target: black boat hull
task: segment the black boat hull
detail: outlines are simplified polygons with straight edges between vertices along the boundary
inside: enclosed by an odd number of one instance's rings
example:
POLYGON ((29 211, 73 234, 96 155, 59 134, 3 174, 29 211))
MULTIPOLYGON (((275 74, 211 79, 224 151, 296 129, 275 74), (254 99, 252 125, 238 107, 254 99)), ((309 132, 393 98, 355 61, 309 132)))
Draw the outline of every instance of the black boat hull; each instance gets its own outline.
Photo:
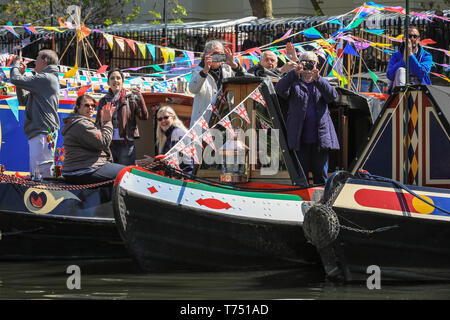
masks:
POLYGON ((39 260, 72 259, 116 258, 128 256, 124 245, 118 233, 113 219, 100 219, 54 216, 44 216, 37 214, 10 212, 0 211, 1 238, 0 243, 0 260, 39 260))
POLYGON ((91 188, 66 185, 60 183, 34 184, 28 181, 1 176, 11 182, 0 182, 0 260, 31 260, 108 258, 129 257, 127 252, 115 225, 111 204, 112 184, 91 188))
POLYGON ((113 197, 113 205, 118 228, 131 254, 143 270, 156 272, 163 271, 208 271, 231 270, 250 270, 295 267, 300 265, 318 263, 319 257, 314 247, 305 240, 301 224, 297 223, 276 223, 272 221, 234 217, 195 209, 158 199, 150 200, 146 197, 120 187, 116 185, 113 197))

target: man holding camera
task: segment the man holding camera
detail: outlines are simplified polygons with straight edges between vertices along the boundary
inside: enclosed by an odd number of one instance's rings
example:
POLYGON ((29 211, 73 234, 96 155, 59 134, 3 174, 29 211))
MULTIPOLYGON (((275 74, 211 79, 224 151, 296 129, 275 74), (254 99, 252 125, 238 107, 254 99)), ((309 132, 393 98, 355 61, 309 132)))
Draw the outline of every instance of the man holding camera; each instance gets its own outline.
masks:
POLYGON ((318 62, 318 57, 314 52, 309 51, 300 54, 300 61, 296 67, 279 80, 275 87, 277 94, 288 101, 289 105, 289 110, 286 123, 287 129, 287 138, 289 148, 295 150, 298 156, 306 177, 312 172, 314 184, 323 184, 327 181, 328 163, 328 152, 331 150, 337 150, 340 148, 335 129, 327 105, 337 98, 338 94, 326 79, 320 76, 317 68, 318 62))
POLYGON ((222 87, 222 79, 234 76, 238 73, 242 73, 242 67, 234 61, 233 54, 228 48, 224 48, 223 43, 217 40, 213 40, 206 43, 202 60, 196 70, 194 70, 189 85, 189 91, 195 95, 193 105, 191 117, 190 127, 192 127, 198 119, 204 112, 217 92, 222 87))

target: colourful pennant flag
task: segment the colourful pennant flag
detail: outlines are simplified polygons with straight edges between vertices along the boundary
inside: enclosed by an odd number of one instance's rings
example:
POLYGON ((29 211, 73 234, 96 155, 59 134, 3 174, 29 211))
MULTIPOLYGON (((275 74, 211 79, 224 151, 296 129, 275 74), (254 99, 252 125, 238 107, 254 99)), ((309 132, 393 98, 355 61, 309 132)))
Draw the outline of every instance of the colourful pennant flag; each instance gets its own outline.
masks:
POLYGON ((190 66, 194 64, 194 53, 190 51, 183 51, 184 56, 188 59, 187 61, 189 65, 190 66))
POLYGON ((114 40, 113 42, 114 36, 109 34, 103 33, 103 37, 105 38, 109 45, 112 51, 113 48, 113 46, 114 40))
POLYGON ((9 107, 13 113, 17 121, 19 121, 19 103, 17 97, 12 97, 14 98, 9 98, 5 99, 9 107))
POLYGON ((124 38, 125 41, 132 50, 135 55, 136 55, 135 47, 135 43, 134 40, 130 39, 124 38))
POLYGON ((97 71, 95 74, 100 74, 105 73, 108 67, 108 65, 102 65, 97 71))
POLYGON ((283 40, 289 37, 289 36, 292 32, 293 28, 290 29, 280 38, 273 41, 272 43, 275 43, 283 40))
POLYGON ((156 56, 155 49, 155 45, 151 44, 146 44, 147 47, 151 55, 153 60, 155 60, 156 56))
POLYGON ((209 131, 209 126, 207 122, 204 118, 205 117, 201 116, 199 122, 199 123, 202 128, 203 129, 207 131, 208 129, 209 131))
POLYGON ((233 130, 232 124, 228 117, 229 116, 225 116, 225 117, 221 119, 218 123, 220 125, 226 129, 231 135, 232 136, 234 137, 235 135, 234 128, 233 130))
POLYGON ((169 54, 170 54, 168 50, 168 48, 162 47, 160 49, 163 56, 164 62, 167 63, 169 62, 169 54))
POLYGON ((77 96, 80 96, 84 94, 90 89, 92 85, 90 83, 89 85, 85 85, 80 87, 77 92, 77 96))
POLYGON ((257 88, 250 94, 250 98, 254 100, 267 107, 267 105, 258 88, 257 88))
POLYGON ((241 103, 241 104, 238 105, 233 111, 239 115, 242 118, 249 124, 250 124, 250 120, 247 112, 246 109, 245 105, 241 103))
POLYGON ((347 54, 348 54, 359 57, 358 53, 355 50, 351 44, 347 43, 346 47, 345 47, 343 52, 347 54))
POLYGON ((434 44, 437 42, 431 39, 424 39, 420 41, 420 45, 425 46, 429 44, 434 44))
POLYGON ((71 78, 75 76, 77 72, 78 69, 77 62, 75 62, 75 66, 68 71, 64 74, 63 78, 71 78))
POLYGON ((120 48, 123 53, 124 51, 124 40, 125 39, 121 38, 114 36, 114 38, 119 45, 120 48))
POLYGON ((354 21, 348 26, 347 27, 348 29, 352 29, 357 27, 366 19, 362 18, 359 18, 354 21))
POLYGON ((302 31, 301 33, 303 33, 306 37, 311 38, 323 38, 323 37, 320 32, 313 27, 307 29, 302 31))
POLYGON ((179 166, 179 162, 178 155, 174 153, 175 154, 170 154, 168 158, 165 159, 165 162, 167 159, 167 164, 179 170, 181 170, 179 166))
POLYGON ((385 29, 364 29, 364 31, 374 34, 379 35, 383 34, 385 31, 385 29))
POLYGON ((192 139, 191 140, 198 144, 203 148, 201 141, 200 142, 199 137, 197 133, 196 133, 194 128, 190 128, 192 129, 188 132, 188 136, 192 139))
POLYGON ((30 34, 37 34, 37 33, 34 27, 28 24, 23 26, 26 32, 30 34))
POLYGON ((15 31, 12 26, 3 26, 3 28, 4 28, 14 35, 15 37, 20 38, 20 37, 15 31))
POLYGON ((146 58, 146 47, 145 43, 137 42, 136 41, 137 47, 138 45, 139 50, 141 53, 144 59, 146 58))
POLYGON ((378 76, 373 72, 370 70, 368 70, 370 75, 370 76, 375 84, 376 84, 378 80, 378 76))
POLYGON ((58 28, 49 26, 44 26, 46 27, 42 27, 47 30, 54 31, 61 33, 65 32, 65 30, 59 30, 58 28))
POLYGON ((207 110, 211 111, 219 118, 220 118, 220 114, 217 108, 218 107, 213 106, 215 105, 209 104, 207 108, 207 110))
POLYGON ((217 151, 215 145, 214 145, 212 136, 210 132, 211 131, 207 131, 201 136, 204 141, 209 145, 210 145, 213 150, 216 151, 217 151))

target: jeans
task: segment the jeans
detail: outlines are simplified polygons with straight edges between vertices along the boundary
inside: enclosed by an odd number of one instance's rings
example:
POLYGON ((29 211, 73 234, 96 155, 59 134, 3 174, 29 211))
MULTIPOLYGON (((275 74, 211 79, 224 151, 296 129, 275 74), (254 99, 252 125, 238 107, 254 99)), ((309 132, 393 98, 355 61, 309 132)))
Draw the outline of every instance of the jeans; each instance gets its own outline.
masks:
POLYGON ((91 173, 82 175, 65 175, 64 177, 67 182, 73 184, 88 184, 101 182, 110 180, 115 178, 118 174, 125 166, 120 164, 114 163, 108 163, 99 167, 98 169, 91 173))
POLYGON ((122 164, 127 166, 128 165, 135 165, 136 157, 136 153, 135 148, 134 141, 128 141, 128 143, 118 144, 113 142, 111 143, 110 148, 113 158, 114 163, 122 164))
POLYGON ((326 183, 328 175, 328 150, 320 150, 317 143, 312 144, 302 143, 300 150, 296 151, 298 156, 304 172, 308 181, 309 172, 312 172, 313 176, 313 184, 322 184, 326 183))

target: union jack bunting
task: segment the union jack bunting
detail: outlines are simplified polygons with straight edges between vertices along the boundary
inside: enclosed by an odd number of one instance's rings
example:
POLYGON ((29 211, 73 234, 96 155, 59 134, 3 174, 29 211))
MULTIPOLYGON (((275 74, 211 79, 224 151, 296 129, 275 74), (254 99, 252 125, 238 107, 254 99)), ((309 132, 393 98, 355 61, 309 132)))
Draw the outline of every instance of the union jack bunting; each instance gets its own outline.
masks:
POLYGON ((226 103, 226 99, 225 94, 224 92, 220 92, 217 97, 217 100, 218 102, 223 104, 226 103))
POLYGON ((260 103, 266 107, 267 107, 267 105, 258 88, 257 88, 250 94, 250 98, 260 103))
POLYGON ((209 104, 207 108, 207 110, 211 111, 219 118, 220 118, 220 114, 217 108, 218 107, 213 106, 215 105, 209 104))
POLYGON ((177 154, 173 153, 175 154, 171 154, 168 158, 167 164, 179 170, 181 170, 178 164, 179 164, 179 160, 177 154))
POLYGON ((194 159, 195 163, 200 164, 200 162, 197 155, 194 145, 189 145, 188 147, 187 145, 186 151, 189 156, 194 159))
POLYGON ((203 150, 202 142, 199 139, 199 137, 197 133, 193 130, 196 127, 192 128, 189 132, 189 136, 192 140, 193 141, 201 146, 203 150))
POLYGON ((234 138, 235 135, 234 130, 232 126, 232 124, 227 115, 223 119, 218 122, 218 124, 225 128, 234 138))
POLYGON ((203 116, 201 116, 199 122, 200 126, 205 130, 209 130, 209 126, 207 122, 206 121, 203 116))
POLYGON ((234 109, 234 112, 238 114, 240 117, 244 119, 250 124, 250 120, 247 113, 245 105, 241 103, 234 109))
POLYGON ((201 136, 204 141, 209 145, 210 145, 213 150, 216 151, 217 151, 215 145, 214 145, 211 133, 208 131, 207 131, 201 136))

